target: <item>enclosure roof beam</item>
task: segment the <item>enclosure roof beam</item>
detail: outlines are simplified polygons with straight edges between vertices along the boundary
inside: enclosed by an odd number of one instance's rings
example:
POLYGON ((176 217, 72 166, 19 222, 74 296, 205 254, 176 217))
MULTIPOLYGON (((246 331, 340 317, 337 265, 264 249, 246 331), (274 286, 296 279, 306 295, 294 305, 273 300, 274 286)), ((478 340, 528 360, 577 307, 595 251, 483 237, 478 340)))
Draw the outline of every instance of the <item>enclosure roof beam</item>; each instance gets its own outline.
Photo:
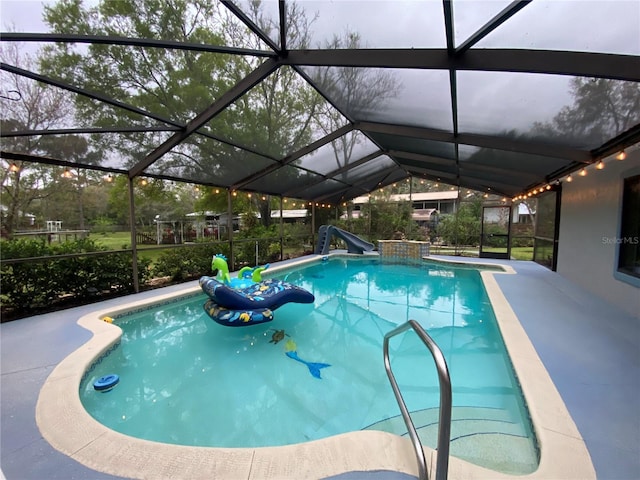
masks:
POLYGON ((221 0, 221 3, 226 7, 252 31, 256 35, 275 52, 282 53, 280 47, 258 26, 237 6, 232 2, 228 0, 221 0))
POLYGON ((92 164, 86 164, 62 160, 50 157, 12 152, 2 150, 0 153, 0 157, 6 160, 26 162, 43 164, 59 166, 71 168, 82 168, 105 172, 123 174, 127 174, 126 170, 92 164))
POLYGON ((1 131, 0 138, 22 137, 29 136, 42 136, 53 135, 76 134, 97 134, 120 133, 156 132, 162 132, 179 131, 179 127, 170 127, 156 126, 144 127, 111 127, 79 128, 52 129, 36 130, 1 131))
POLYGON ((317 198, 313 201, 321 201, 327 198, 329 198, 346 191, 352 188, 361 188, 363 192, 367 192, 366 188, 360 186, 370 180, 380 176, 384 177, 393 172, 398 170, 398 166, 392 166, 383 170, 375 172, 359 180, 353 184, 349 184, 346 187, 335 190, 317 198))
POLYGON ((413 137, 449 143, 455 143, 529 154, 560 158, 585 163, 592 163, 592 152, 562 146, 528 142, 516 139, 477 134, 462 133, 457 136, 448 131, 418 127, 372 122, 357 122, 354 128, 368 132, 413 137))
POLYGON ((45 33, 1 32, 0 37, 2 41, 31 42, 72 43, 115 45, 181 50, 238 55, 274 58, 278 55, 270 51, 203 44, 168 40, 135 38, 118 36, 45 33))
POLYGON ((4 63, 0 63, 0 69, 24 77, 87 97, 96 100, 100 101, 124 110, 157 120, 166 124, 178 127, 183 126, 179 123, 169 119, 116 100, 108 96, 86 90, 69 84, 60 80, 56 80, 46 76, 42 75, 17 67, 4 63))
POLYGON ((395 68, 486 71, 521 72, 593 77, 640 82, 640 56, 568 51, 513 49, 470 49, 460 56, 449 56, 447 49, 315 49, 312 50, 290 50, 287 57, 283 60, 285 64, 315 66, 342 67, 395 68))
MULTIPOLYGON (((531 180, 534 178, 539 178, 539 176, 530 172, 526 172, 479 163, 465 162, 459 162, 459 170, 471 170, 489 172, 498 174, 524 178, 531 180)), ((432 165, 437 164, 449 166, 451 167, 456 166, 455 160, 410 152, 394 150, 388 152, 390 156, 397 156, 401 164, 406 165, 406 162, 403 162, 404 159, 427 163, 432 165)), ((419 164, 411 163, 412 166, 419 166, 419 164)))
POLYGON ((478 30, 459 46, 455 49, 454 54, 459 55, 465 52, 514 15, 530 3, 533 0, 516 0, 511 3, 478 30))
POLYGON ((332 132, 310 144, 290 154, 280 161, 261 170, 243 179, 231 186, 232 190, 240 189, 252 182, 269 174, 287 165, 332 141, 348 133, 353 130, 353 125, 349 124, 342 127, 332 132))
POLYGON ((187 138, 198 129, 208 122, 237 99, 268 76, 280 66, 280 62, 270 59, 264 62, 234 86, 222 95, 212 104, 195 117, 182 129, 160 145, 142 160, 132 167, 129 171, 130 178, 140 175, 144 170, 187 138))
POLYGON ((509 196, 524 189, 521 185, 517 185, 495 179, 489 179, 485 177, 480 177, 470 174, 460 175, 459 179, 455 172, 444 172, 427 168, 423 168, 419 166, 411 166, 410 170, 418 172, 424 172, 442 179, 449 179, 455 182, 454 185, 463 185, 469 188, 474 188, 480 191, 487 191, 488 188, 492 189, 499 189, 500 194, 509 196), (473 187, 468 186, 473 184, 473 187))
POLYGON ((300 186, 286 192, 283 195, 288 197, 296 194, 310 187, 321 183, 327 179, 333 179, 337 181, 341 181, 334 178, 336 176, 360 165, 378 157, 384 153, 380 150, 379 150, 359 159, 340 168, 328 173, 321 178, 309 183, 300 186))

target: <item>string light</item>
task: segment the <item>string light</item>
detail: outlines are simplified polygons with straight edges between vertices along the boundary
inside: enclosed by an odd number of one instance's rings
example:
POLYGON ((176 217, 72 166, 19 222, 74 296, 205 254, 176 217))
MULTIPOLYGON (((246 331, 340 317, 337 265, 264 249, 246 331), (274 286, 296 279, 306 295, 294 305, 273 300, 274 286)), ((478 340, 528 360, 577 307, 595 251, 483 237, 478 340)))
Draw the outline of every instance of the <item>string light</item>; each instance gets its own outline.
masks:
POLYGON ((148 181, 144 178, 140 180, 140 185, 143 186, 144 186, 148 185, 148 181))
POLYGON ((570 183, 571 181, 572 183, 573 179, 571 175, 568 175, 566 179, 566 181, 570 183))
POLYGON ((626 154, 625 150, 621 150, 616 156, 616 159, 620 161, 625 160, 626 158, 626 154))
POLYGON ((580 170, 579 175, 584 177, 585 176, 587 175, 587 172, 585 168, 584 168, 580 170))
POLYGON ((605 165, 602 159, 596 164, 595 168, 599 170, 600 170, 604 169, 605 165))
POLYGON ((108 183, 112 183, 114 179, 112 175, 110 174, 109 174, 105 177, 105 181, 108 183))
POLYGON ((12 163, 9 168, 10 171, 16 173, 20 171, 20 167, 17 164, 13 163, 12 163))
POLYGON ((73 177, 73 175, 71 171, 69 169, 65 168, 65 169, 61 175, 61 177, 66 178, 68 179, 73 177))

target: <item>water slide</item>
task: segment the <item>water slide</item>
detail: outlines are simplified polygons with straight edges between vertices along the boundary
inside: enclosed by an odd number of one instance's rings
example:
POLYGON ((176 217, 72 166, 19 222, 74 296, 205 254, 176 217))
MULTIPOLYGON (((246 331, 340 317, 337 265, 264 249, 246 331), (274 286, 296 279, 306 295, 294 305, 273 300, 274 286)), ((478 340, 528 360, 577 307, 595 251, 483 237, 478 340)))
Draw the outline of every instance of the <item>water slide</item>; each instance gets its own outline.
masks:
POLYGON ((362 254, 366 251, 371 251, 374 249, 374 245, 351 233, 331 225, 322 225, 319 230, 318 242, 315 253, 318 254, 324 255, 329 253, 330 243, 332 236, 336 236, 344 240, 347 245, 348 253, 362 254))

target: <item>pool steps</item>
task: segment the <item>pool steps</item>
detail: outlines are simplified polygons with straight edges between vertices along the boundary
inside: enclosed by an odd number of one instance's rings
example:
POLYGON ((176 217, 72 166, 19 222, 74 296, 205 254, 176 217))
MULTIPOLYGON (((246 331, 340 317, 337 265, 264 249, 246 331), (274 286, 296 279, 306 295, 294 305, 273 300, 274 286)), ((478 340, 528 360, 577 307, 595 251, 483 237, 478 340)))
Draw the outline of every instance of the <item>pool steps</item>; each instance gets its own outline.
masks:
MULTIPOLYGON (((450 448, 451 455, 490 469, 518 475, 529 474, 538 468, 538 452, 534 451, 530 441, 519 426, 511 420, 511 416, 507 410, 485 407, 459 407, 452 407, 451 439, 450 448), (505 458, 505 453, 509 451, 509 458, 505 458)), ((435 407, 411 412, 413 422, 423 445, 435 448, 437 441, 439 408, 435 407)), ((404 436, 408 434, 402 416, 398 415, 377 422, 365 428, 365 430, 379 430, 404 436)))

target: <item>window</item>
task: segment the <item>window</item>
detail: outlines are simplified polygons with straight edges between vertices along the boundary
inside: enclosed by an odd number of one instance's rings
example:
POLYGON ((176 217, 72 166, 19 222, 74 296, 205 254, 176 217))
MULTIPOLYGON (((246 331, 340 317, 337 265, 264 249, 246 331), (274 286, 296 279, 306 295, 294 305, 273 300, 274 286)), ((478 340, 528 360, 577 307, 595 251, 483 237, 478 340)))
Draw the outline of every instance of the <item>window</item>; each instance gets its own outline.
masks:
POLYGON ((624 179, 622 206, 622 213, 620 225, 620 234, 618 240, 618 272, 638 278, 640 278, 640 175, 636 175, 624 179))

